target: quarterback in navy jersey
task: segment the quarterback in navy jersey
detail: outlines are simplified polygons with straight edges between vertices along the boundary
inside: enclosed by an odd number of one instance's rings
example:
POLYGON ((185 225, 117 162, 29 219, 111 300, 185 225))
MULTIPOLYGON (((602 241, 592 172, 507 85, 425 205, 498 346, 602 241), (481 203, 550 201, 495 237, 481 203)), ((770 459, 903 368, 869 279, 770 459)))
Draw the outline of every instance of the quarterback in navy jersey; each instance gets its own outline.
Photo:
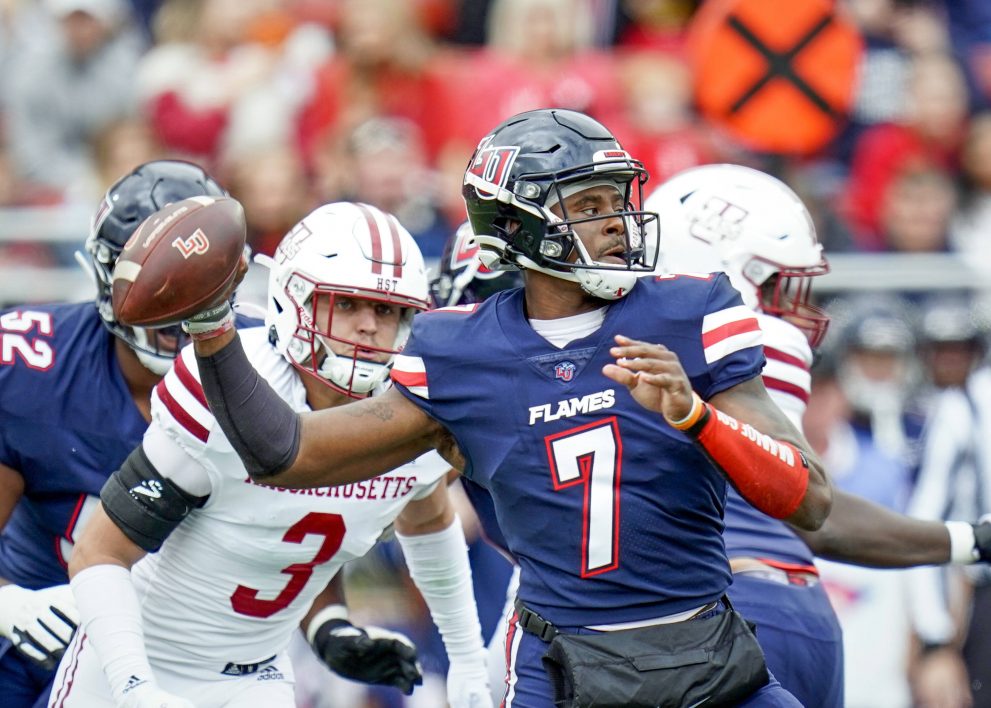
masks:
POLYGON ((222 188, 199 167, 185 162, 162 161, 145 164, 113 184, 97 211, 81 262, 94 274, 98 288, 97 302, 17 307, 0 314, 0 522, 0 694, 4 708, 26 708, 47 703, 53 672, 78 620, 67 584, 67 564, 74 542, 98 503, 100 488, 141 439, 149 418, 151 391, 167 370, 182 341, 178 327, 157 331, 132 329, 114 321, 110 300, 110 275, 117 256, 134 227, 166 203, 191 196, 225 194, 222 188))
POLYGON ((432 417, 444 421, 461 449, 474 451, 463 474, 492 493, 499 525, 523 569, 520 596, 531 609, 565 627, 607 624, 674 614, 718 599, 730 581, 722 543, 721 509, 726 489, 725 478, 679 433, 633 401, 628 391, 598 373, 610 360, 611 331, 639 331, 645 340, 661 342, 677 354, 696 391, 705 399, 759 374, 764 362, 756 322, 724 275, 705 279, 686 278, 646 280, 607 310, 602 328, 557 350, 533 330, 525 318, 522 289, 499 293, 477 307, 432 311, 418 318, 411 341, 392 369, 395 382, 432 417), (477 395, 482 386, 502 392, 497 398, 477 395), (650 525, 621 524, 622 518, 654 520, 650 525), (588 582, 599 575, 610 582, 588 582), (464 371, 465 356, 473 365, 464 371))
MULTIPOLYGON (((656 215, 640 210, 645 171, 601 124, 578 112, 546 108, 513 116, 482 140, 466 171, 463 194, 485 267, 523 269, 524 286, 458 312, 440 310, 415 317, 411 339, 393 367, 394 388, 373 404, 358 402, 345 417, 332 411, 300 415, 280 404, 249 364, 220 307, 195 315, 187 325, 200 334, 195 342, 205 395, 252 478, 286 486, 337 484, 373 475, 433 447, 491 494, 499 525, 522 573, 517 615, 510 628, 505 706, 548 707, 566 700, 567 685, 584 680, 576 671, 550 677, 541 656, 561 643, 552 635, 596 635, 615 648, 639 626, 669 651, 658 625, 682 625, 670 631, 694 633, 694 623, 735 621, 719 602, 732 579, 721 536, 727 478, 760 509, 808 529, 819 528, 829 511, 831 493, 820 464, 805 441, 768 397, 759 377, 764 362, 756 318, 724 276, 637 279, 654 268, 643 234, 656 215)), ((734 702, 750 706, 796 706, 798 702, 766 674, 761 670, 726 681, 734 702)), ((606 700, 631 706, 679 702, 658 685, 632 703, 618 697, 623 688, 612 674, 606 700)), ((691 668, 687 660, 676 674, 723 672, 714 664, 691 668)), ((742 650, 754 640, 744 629, 733 643, 742 650)), ((653 684, 647 668, 635 680, 653 684)))

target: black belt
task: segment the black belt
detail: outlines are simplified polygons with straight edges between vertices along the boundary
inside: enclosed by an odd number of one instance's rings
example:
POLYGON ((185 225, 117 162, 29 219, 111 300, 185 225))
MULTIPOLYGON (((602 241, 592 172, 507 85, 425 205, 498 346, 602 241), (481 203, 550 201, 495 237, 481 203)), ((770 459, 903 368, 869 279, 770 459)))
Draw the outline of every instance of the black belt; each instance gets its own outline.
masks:
MULTIPOLYGON (((518 597, 514 602, 514 607, 518 617, 518 623, 523 630, 538 637, 545 642, 549 642, 561 632, 551 623, 535 612, 526 607, 518 597)), ((689 617, 684 621, 694 619, 711 611, 718 607, 719 600, 702 607, 695 616, 689 617)), ((733 609, 728 597, 725 593, 721 599, 728 609, 733 609)))
POLYGON ((538 614, 527 608, 518 597, 513 604, 515 608, 520 626, 523 630, 536 636, 545 642, 550 642, 553 638, 559 634, 559 630, 551 623, 545 620, 538 614))

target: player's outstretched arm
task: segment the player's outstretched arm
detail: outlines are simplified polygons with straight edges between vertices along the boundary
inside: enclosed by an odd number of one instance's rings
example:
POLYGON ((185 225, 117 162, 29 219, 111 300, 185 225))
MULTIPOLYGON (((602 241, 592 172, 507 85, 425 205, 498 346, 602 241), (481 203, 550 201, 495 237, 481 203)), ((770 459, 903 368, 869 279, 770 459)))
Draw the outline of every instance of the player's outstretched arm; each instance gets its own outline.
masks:
POLYGON ((443 428, 395 389, 378 396, 347 405, 310 413, 298 414, 276 394, 248 361, 236 333, 232 330, 207 339, 196 339, 195 345, 201 381, 211 411, 254 480, 286 487, 312 487, 337 485, 368 479, 395 468, 436 447, 441 448, 447 443, 443 428))
POLYGON ((473 592, 467 545, 460 520, 455 513, 447 490, 446 480, 442 478, 433 492, 423 499, 410 502, 396 520, 396 531, 412 578, 430 610, 432 618, 442 637, 450 662, 447 680, 447 700, 451 708, 480 708, 491 705, 487 654, 484 645, 473 592))
POLYGON ((639 404, 663 415, 670 424, 692 438, 749 503, 769 515, 786 520, 798 527, 810 530, 820 528, 829 513, 832 491, 822 465, 801 433, 797 431, 771 399, 758 376, 718 393, 706 404, 695 394, 676 354, 663 346, 617 336, 611 352, 617 363, 605 366, 602 373, 628 388, 639 404))
POLYGON ((795 529, 817 556, 831 560, 868 567, 897 568, 954 563, 967 564, 991 558, 991 523, 970 524, 966 522, 925 520, 903 515, 856 495, 836 489, 829 517, 819 530, 812 532, 795 529))

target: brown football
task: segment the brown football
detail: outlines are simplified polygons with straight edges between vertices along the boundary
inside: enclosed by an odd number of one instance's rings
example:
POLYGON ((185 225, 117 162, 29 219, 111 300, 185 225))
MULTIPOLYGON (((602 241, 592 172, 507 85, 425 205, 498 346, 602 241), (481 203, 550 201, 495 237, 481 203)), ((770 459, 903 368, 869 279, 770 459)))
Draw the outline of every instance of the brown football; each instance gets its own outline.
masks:
POLYGON ((227 197, 197 196, 167 205, 141 223, 124 246, 116 261, 112 278, 112 304, 115 317, 122 324, 139 327, 157 327, 175 324, 212 304, 231 284, 236 275, 246 240, 246 225, 243 207, 237 200, 227 197))

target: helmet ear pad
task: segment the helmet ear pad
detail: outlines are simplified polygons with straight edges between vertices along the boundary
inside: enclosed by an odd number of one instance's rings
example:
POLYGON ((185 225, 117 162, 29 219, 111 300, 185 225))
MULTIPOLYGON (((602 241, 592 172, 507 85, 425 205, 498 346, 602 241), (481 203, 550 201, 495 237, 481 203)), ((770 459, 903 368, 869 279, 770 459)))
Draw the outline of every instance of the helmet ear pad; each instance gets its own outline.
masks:
POLYGON ((165 369, 185 342, 185 335, 163 338, 125 326, 116 320, 111 303, 112 273, 118 256, 133 232, 145 219, 168 204, 197 196, 228 196, 226 190, 202 168, 194 163, 178 160, 156 160, 141 165, 119 179, 110 187, 93 216, 90 231, 82 252, 76 254, 77 261, 93 276, 97 287, 96 305, 105 327, 135 351, 146 368, 156 373, 165 369))

